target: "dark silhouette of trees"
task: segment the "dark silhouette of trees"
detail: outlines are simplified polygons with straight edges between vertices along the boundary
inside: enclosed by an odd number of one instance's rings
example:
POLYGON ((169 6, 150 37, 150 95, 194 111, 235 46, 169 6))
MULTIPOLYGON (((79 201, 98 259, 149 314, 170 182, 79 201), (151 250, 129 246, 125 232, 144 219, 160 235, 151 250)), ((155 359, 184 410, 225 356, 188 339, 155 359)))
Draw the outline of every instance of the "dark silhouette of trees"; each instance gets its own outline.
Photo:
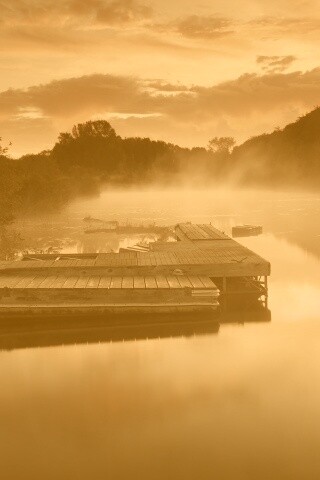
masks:
POLYGON ((208 148, 211 152, 216 153, 231 153, 232 149, 235 145, 236 143, 234 138, 232 137, 214 137, 209 141, 208 148))
POLYGON ((75 166, 78 173, 84 170, 100 173, 107 173, 114 176, 122 167, 124 157, 121 142, 121 138, 117 136, 114 130, 108 122, 103 120, 91 121, 74 126, 71 133, 61 133, 56 144, 53 149, 52 156, 55 159, 61 170, 69 173, 73 171, 75 166))
POLYGON ((72 135, 73 139, 90 137, 103 138, 111 140, 116 140, 117 136, 115 131, 107 121, 103 120, 99 120, 95 121, 89 121, 83 124, 78 124, 73 127, 72 131, 72 135))
POLYGON ((38 213, 42 211, 55 211, 77 196, 97 193, 102 185, 124 185, 149 183, 178 184, 180 180, 205 184, 216 182, 224 182, 234 178, 239 184, 272 186, 295 185, 310 186, 318 188, 320 179, 320 107, 282 129, 277 129, 273 132, 252 138, 236 148, 233 137, 215 137, 211 139, 207 148, 182 148, 173 144, 139 137, 125 138, 118 136, 110 124, 106 120, 91 121, 73 126, 71 132, 61 133, 53 149, 34 155, 26 155, 16 160, 7 158, 7 148, 0 145, 0 226, 8 228, 13 216, 38 213))
POLYGON ((174 145, 159 141, 153 141, 148 138, 122 138, 116 135, 115 131, 107 121, 101 120, 88 122, 74 126, 71 133, 61 133, 52 152, 52 157, 57 163, 61 171, 78 176, 98 176, 101 181, 109 183, 121 183, 151 181, 153 175, 166 174, 171 175, 179 169, 177 154, 181 149, 174 145))
POLYGON ((277 129, 273 132, 255 137, 245 142, 240 147, 235 147, 231 156, 234 167, 241 173, 239 180, 243 183, 248 184, 265 185, 274 187, 297 186, 318 188, 320 180, 320 107, 312 111, 291 124, 282 129, 277 129))

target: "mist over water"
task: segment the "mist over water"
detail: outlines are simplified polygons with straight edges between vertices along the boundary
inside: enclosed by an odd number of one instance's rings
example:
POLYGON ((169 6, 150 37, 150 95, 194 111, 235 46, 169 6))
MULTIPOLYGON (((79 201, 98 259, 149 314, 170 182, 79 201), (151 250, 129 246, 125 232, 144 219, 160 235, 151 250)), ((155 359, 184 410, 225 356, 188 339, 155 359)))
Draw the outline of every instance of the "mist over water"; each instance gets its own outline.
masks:
MULTIPOLYGON (((0 353, 0 435, 1 467, 5 479, 22 478, 26 480, 40 478, 113 479, 250 479, 269 480, 314 479, 320 476, 320 463, 317 447, 320 441, 319 407, 320 403, 319 370, 320 252, 320 196, 315 194, 222 189, 214 190, 167 189, 163 190, 108 190, 98 198, 75 201, 62 214, 20 222, 19 226, 40 245, 48 245, 48 241, 69 239, 63 247, 67 252, 115 251, 123 244, 109 234, 83 234, 83 217, 90 215, 104 220, 163 225, 173 225, 178 222, 210 223, 229 234, 232 226, 244 223, 263 225, 264 234, 238 240, 271 262, 271 276, 269 280, 269 304, 272 322, 222 325, 216 333, 199 336, 16 350, 0 353), (52 233, 45 237, 37 234, 43 229, 52 233)), ((137 242, 123 238, 121 242, 137 242)))

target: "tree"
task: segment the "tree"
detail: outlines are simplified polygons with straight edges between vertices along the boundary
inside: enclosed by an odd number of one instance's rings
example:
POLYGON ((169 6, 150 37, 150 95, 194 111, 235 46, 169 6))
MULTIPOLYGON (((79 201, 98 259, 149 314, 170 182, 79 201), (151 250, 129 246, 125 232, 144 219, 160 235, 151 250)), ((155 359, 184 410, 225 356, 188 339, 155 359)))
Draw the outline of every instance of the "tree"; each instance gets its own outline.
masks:
POLYGON ((0 225, 0 260, 8 260, 13 259, 19 250, 21 250, 22 246, 23 239, 21 238, 20 234, 7 225, 0 225))
POLYGON ((208 148, 212 153, 231 153, 232 150, 236 143, 234 138, 232 137, 214 137, 209 141, 208 148))
POLYGON ((60 169, 70 175, 72 170, 76 173, 75 168, 79 171, 79 168, 83 170, 89 171, 94 174, 102 174, 111 175, 122 170, 123 158, 123 154, 121 142, 121 138, 117 136, 115 131, 107 121, 103 120, 97 120, 75 125, 72 129, 71 133, 61 133, 55 146, 52 152, 52 158, 55 159, 60 169))
POLYGON ((96 121, 89 121, 83 124, 78 124, 73 127, 72 132, 72 137, 75 139, 83 137, 97 137, 111 139, 116 139, 116 132, 107 121, 103 120, 98 120, 96 121))
POLYGON ((117 138, 116 132, 107 121, 103 120, 99 120, 95 121, 89 121, 85 123, 81 124, 74 125, 71 133, 67 132, 60 133, 57 145, 67 145, 71 143, 76 140, 84 140, 92 138, 100 138, 113 140, 117 138))
MULTIPOLYGON (((10 163, 11 161, 5 156, 8 150, 8 147, 2 147, 0 143, 0 222, 0 260, 5 260, 14 258, 14 256, 19 249, 21 242, 21 238, 19 234, 12 230, 11 226, 14 220, 13 211, 13 204, 14 202, 13 197, 19 187, 15 177, 15 174, 10 163)), ((3 140, 0 136, 0 142, 3 140)), ((9 145, 11 147, 11 141, 9 145)))

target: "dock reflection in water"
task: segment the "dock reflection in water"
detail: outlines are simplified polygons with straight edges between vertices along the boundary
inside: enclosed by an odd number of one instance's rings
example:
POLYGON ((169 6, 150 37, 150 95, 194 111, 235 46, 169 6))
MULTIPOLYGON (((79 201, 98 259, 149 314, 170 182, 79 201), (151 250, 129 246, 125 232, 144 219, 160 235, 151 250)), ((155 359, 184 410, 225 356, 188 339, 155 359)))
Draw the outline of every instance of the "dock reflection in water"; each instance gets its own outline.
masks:
POLYGON ((51 317, 35 319, 18 318, 2 319, 0 323, 0 350, 12 350, 30 348, 85 344, 90 344, 172 338, 182 337, 186 338, 205 335, 214 335, 218 333, 221 325, 226 323, 239 324, 265 322, 271 321, 271 311, 265 308, 258 308, 252 311, 232 312, 225 312, 219 317, 207 315, 184 314, 180 316, 159 315, 145 316, 132 316, 121 319, 80 317, 76 318, 51 317))
POLYGON ((91 206, 76 206, 81 223, 85 211, 99 216, 108 211, 155 218, 160 223, 173 224, 183 218, 204 223, 212 220, 228 233, 233 225, 242 223, 263 224, 265 234, 240 240, 242 244, 271 261, 272 269, 269 285, 269 305, 272 312, 272 323, 258 323, 259 315, 236 313, 219 318, 219 324, 210 324, 211 332, 180 332, 177 338, 164 326, 159 340, 131 341, 140 338, 155 338, 143 328, 126 338, 124 327, 116 342, 97 324, 86 325, 80 332, 61 330, 58 324, 44 323, 33 330, 16 330, 3 324, 1 328, 2 348, 18 350, 2 350, 0 365, 0 449, 1 478, 5 480, 107 479, 176 480, 311 480, 320 478, 319 452, 320 434, 319 338, 320 334, 320 232, 319 228, 320 198, 259 195, 244 192, 225 195, 213 189, 209 192, 166 194, 161 196, 161 210, 158 206, 159 193, 128 192, 124 194, 108 192, 98 200, 102 212, 91 206), (68 345, 56 348, 31 348, 31 346, 68 345), (224 321, 243 325, 227 325, 224 321))

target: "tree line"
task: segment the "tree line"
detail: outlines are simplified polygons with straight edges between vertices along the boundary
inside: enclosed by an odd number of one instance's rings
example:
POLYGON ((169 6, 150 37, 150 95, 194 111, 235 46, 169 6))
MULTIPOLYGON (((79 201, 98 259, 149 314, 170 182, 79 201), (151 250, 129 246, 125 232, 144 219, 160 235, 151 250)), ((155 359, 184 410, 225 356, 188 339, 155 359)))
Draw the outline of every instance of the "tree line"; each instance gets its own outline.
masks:
POLYGON ((240 185, 271 188, 288 186, 318 189, 320 181, 320 107, 314 110, 283 129, 276 128, 272 133, 257 136, 236 147, 234 139, 229 137, 215 137, 210 140, 207 147, 183 148, 173 144, 139 137, 129 138, 121 138, 107 121, 91 121, 74 126, 71 132, 61 133, 53 149, 36 154, 25 155, 16 160, 10 159, 10 145, 3 146, 0 137, 0 259, 10 257, 19 243, 19 235, 14 232, 11 227, 15 217, 56 211, 62 208, 71 200, 79 196, 97 194, 103 185, 131 185, 157 183, 176 185, 185 180, 189 183, 198 181, 202 186, 232 182, 240 185))
POLYGON ((202 184, 219 183, 232 180, 241 185, 270 186, 302 185, 317 187, 320 179, 320 108, 316 109, 281 130, 277 129, 272 133, 254 137, 237 147, 233 138, 227 137, 212 137, 207 147, 183 148, 174 144, 139 137, 129 138, 121 138, 107 121, 102 120, 85 122, 74 126, 71 132, 61 133, 53 149, 36 154, 25 155, 15 161, 9 157, 10 150, 0 146, 0 223, 5 223, 13 216, 58 210, 75 197, 97 193, 102 185, 125 185, 153 183, 175 184, 184 179, 189 182, 198 181, 202 184))
POLYGON ((139 184, 163 181, 174 181, 182 173, 215 171, 214 164, 229 154, 230 146, 226 146, 225 139, 213 139, 208 148, 182 148, 174 144, 137 137, 133 138, 120 138, 107 121, 99 120, 75 125, 71 132, 61 133, 53 149, 36 154, 27 154, 16 160, 9 159, 7 149, 0 148, 0 215, 30 214, 44 211, 57 210, 75 196, 97 193, 102 185, 120 185, 139 184))

